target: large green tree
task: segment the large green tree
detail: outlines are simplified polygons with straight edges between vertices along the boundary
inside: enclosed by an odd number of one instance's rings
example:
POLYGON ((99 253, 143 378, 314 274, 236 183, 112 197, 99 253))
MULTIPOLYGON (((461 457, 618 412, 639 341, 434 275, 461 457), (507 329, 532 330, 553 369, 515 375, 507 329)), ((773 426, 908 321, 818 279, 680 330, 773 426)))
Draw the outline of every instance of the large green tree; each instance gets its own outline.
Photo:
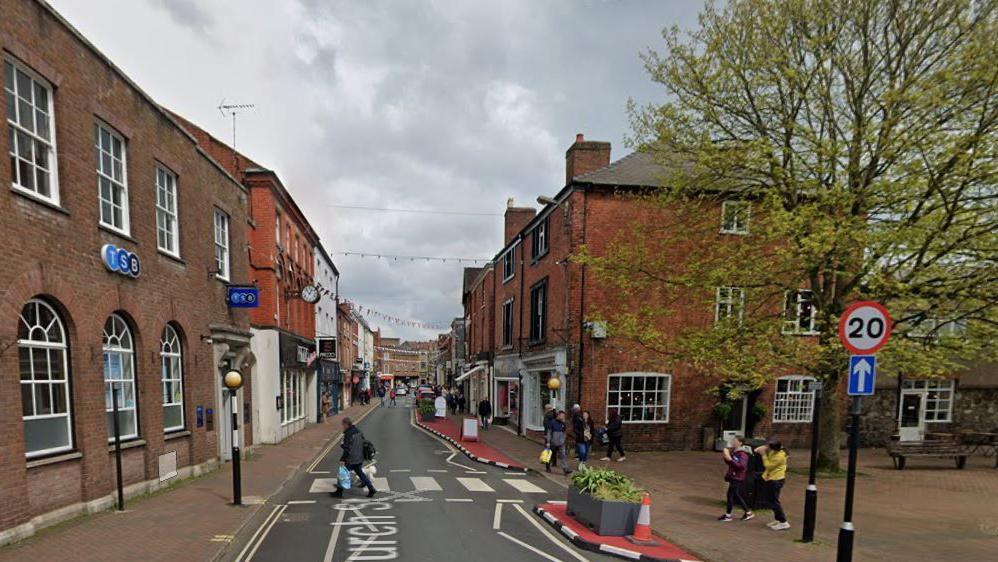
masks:
POLYGON ((788 370, 823 379, 821 466, 837 469, 843 396, 837 389, 848 358, 836 335, 838 318, 851 301, 868 298, 886 304, 895 318, 895 337, 881 354, 881 373, 932 377, 957 372, 966 362, 993 359, 998 305, 998 190, 996 180, 996 132, 998 125, 998 14, 995 0, 732 0, 719 7, 707 5, 694 31, 665 30, 665 50, 644 55, 647 71, 668 95, 665 104, 632 108, 635 144, 654 155, 663 166, 662 188, 636 199, 661 211, 662 221, 636 223, 606 249, 586 251, 579 257, 601 281, 618 289, 622 298, 601 312, 615 334, 670 359, 686 361, 729 388, 756 388, 788 370), (728 302, 719 321, 678 328, 669 319, 692 305, 714 306, 717 287, 738 287, 744 291, 721 295, 728 302), (719 236, 718 200, 744 200, 751 208, 729 205, 729 213, 748 218, 748 235, 719 236), (784 335, 803 326, 808 336, 784 335), (799 305, 792 295, 803 288, 799 305))

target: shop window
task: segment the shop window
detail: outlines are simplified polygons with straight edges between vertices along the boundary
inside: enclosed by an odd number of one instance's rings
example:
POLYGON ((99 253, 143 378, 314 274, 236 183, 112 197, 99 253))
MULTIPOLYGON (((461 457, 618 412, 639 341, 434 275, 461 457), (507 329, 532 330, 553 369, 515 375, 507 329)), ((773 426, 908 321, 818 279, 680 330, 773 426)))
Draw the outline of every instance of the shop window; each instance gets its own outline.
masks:
POLYGON ((43 300, 33 299, 25 304, 19 316, 17 345, 18 350, 25 453, 28 458, 71 450, 73 445, 67 338, 62 320, 56 311, 43 300))
POLYGON ((137 399, 134 363, 134 347, 131 331, 123 318, 117 314, 112 314, 105 323, 102 336, 102 346, 104 366, 105 399, 108 437, 109 441, 114 440, 114 414, 112 392, 117 397, 119 433, 122 440, 138 437, 137 399))
POLYGON ((650 422, 665 423, 669 421, 669 409, 671 390, 671 375, 651 373, 622 373, 609 375, 608 380, 607 405, 607 417, 610 410, 617 410, 625 423, 646 423, 650 422))
POLYGON ((181 430, 185 428, 184 411, 182 365, 182 351, 179 337, 175 329, 168 324, 164 329, 161 340, 161 352, 160 350, 164 413, 163 420, 164 432, 168 432, 181 430))

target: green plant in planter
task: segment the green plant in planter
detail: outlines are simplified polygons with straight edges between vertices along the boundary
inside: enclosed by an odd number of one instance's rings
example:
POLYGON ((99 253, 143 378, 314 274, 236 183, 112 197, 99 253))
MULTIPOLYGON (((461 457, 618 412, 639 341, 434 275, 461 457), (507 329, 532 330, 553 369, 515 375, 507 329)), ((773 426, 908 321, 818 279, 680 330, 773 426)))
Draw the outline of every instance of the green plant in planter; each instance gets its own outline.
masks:
POLYGON ((597 468, 583 468, 572 475, 572 483, 580 491, 600 500, 633 503, 641 503, 643 496, 643 491, 637 488, 629 478, 611 469, 597 468))
POLYGON ((424 399, 425 400, 420 400, 418 408, 419 413, 423 416, 431 416, 435 415, 436 409, 434 405, 433 401, 424 399))
POLYGON ((768 413, 768 408, 763 403, 756 402, 753 406, 752 410, 752 414, 755 420, 759 421, 764 419, 768 413))
POLYGON ((732 404, 729 402, 722 402, 715 404, 713 410, 716 416, 722 421, 726 419, 730 415, 732 408, 732 404))

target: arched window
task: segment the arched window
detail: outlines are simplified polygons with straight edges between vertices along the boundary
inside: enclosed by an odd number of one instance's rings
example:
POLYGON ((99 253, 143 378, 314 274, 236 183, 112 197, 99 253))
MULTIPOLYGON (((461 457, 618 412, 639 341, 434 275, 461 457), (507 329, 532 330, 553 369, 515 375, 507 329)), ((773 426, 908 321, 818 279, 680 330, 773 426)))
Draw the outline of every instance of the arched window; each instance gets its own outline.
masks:
POLYGON ((180 340, 175 329, 169 323, 164 329, 161 340, 161 374, 163 393, 163 424, 165 432, 182 430, 185 426, 183 400, 182 353, 180 340))
POLYGON ((112 314, 106 321, 103 332, 103 348, 105 395, 109 440, 114 440, 114 421, 112 391, 117 397, 119 431, 122 440, 138 437, 137 400, 134 366, 134 348, 132 334, 125 320, 117 314, 112 314))
POLYGON ((29 458, 73 449, 67 353, 67 340, 62 320, 54 309, 42 300, 32 299, 25 304, 19 317, 18 336, 19 365, 26 454, 29 458))

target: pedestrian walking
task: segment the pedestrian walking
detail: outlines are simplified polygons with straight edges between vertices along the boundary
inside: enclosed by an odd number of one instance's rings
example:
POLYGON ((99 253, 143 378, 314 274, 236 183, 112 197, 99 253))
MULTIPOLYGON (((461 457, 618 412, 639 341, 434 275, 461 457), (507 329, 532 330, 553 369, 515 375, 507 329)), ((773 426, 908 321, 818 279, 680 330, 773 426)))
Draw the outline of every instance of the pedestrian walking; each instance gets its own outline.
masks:
POLYGON ((766 490, 770 498, 775 520, 766 525, 774 530, 785 530, 791 528, 780 501, 780 494, 785 482, 788 460, 788 453, 784 450, 780 441, 774 439, 755 449, 756 454, 761 454, 764 470, 762 476, 766 490))
POLYGON ((396 389, 393 387, 390 391, 390 406, 392 407, 396 407, 396 395, 397 397, 396 389))
MULTIPOLYGON (((567 457, 565 448, 567 429, 565 421, 566 416, 564 411, 559 411, 555 417, 548 426, 548 430, 546 434, 546 447, 552 450, 552 459, 556 459, 559 466, 563 471, 566 476, 572 472, 568 465, 567 457)), ((550 466, 548 466, 546 471, 550 472, 550 466)))
MULTIPOLYGON (((342 421, 343 431, 343 436, 341 444, 343 451, 340 461, 347 469, 354 472, 359 478, 362 485, 368 489, 367 497, 373 497, 377 491, 363 468, 367 440, 349 417, 345 417, 342 421)), ((343 487, 337 481, 337 490, 329 493, 332 497, 341 498, 344 491, 343 487)))
MULTIPOLYGON (((544 408, 545 412, 543 419, 543 428, 545 436, 545 440, 550 428, 550 424, 555 419, 557 412, 556 412, 553 404, 545 404, 544 408)), ((554 461, 554 456, 553 454, 545 465, 547 472, 551 472, 551 466, 554 461)))
POLYGON ((618 451, 620 455, 618 462, 623 462, 626 458, 625 453, 622 447, 622 438, 623 434, 622 425, 622 419, 619 413, 616 409, 610 409, 606 427, 607 438, 609 439, 607 454, 600 460, 607 461, 612 461, 614 448, 618 451))
POLYGON ((735 502, 743 509, 741 520, 746 521, 755 517, 743 496, 744 481, 749 460, 749 453, 744 449, 743 437, 734 435, 722 452, 723 461, 728 466, 724 479, 728 484, 726 499, 726 512, 717 519, 723 522, 732 522, 732 513, 735 502))
POLYGON ((481 421, 483 429, 488 429, 488 425, 492 412, 492 407, 490 402, 486 396, 478 403, 478 415, 481 421))
POLYGON ((573 432, 576 444, 575 446, 579 464, 579 469, 582 469, 588 461, 589 455, 595 434, 595 427, 589 411, 582 411, 573 421, 573 432))
POLYGON ((452 392, 447 395, 447 402, 448 406, 452 413, 452 415, 456 415, 457 411, 457 398, 456 393, 452 392))
POLYGON ((385 404, 385 389, 383 385, 379 385, 377 393, 379 398, 379 406, 384 408, 385 404))
POLYGON ((459 413, 464 413, 466 405, 466 399, 463 393, 463 391, 459 390, 457 396, 457 404, 459 413))

